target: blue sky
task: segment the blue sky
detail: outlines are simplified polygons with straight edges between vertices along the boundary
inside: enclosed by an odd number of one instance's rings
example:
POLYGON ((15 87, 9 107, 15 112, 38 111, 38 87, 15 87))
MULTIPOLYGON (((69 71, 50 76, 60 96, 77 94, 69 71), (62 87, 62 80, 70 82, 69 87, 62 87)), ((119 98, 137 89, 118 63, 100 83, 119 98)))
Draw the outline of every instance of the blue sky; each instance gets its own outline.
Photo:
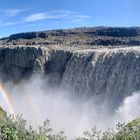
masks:
POLYGON ((52 29, 69 28, 81 27, 102 26, 140 26, 140 10, 139 6, 140 4, 140 0, 0 0, 0 37, 8 36, 9 35, 15 33, 31 31, 36 31, 52 29))

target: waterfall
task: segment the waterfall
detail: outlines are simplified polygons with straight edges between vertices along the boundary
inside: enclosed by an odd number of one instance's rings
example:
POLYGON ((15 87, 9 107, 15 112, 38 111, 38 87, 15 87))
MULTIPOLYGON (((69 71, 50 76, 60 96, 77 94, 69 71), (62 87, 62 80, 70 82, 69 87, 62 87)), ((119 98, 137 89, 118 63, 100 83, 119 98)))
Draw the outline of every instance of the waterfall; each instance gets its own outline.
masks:
POLYGON ((19 79, 21 80, 25 77, 29 77, 39 72, 44 77, 48 79, 49 83, 55 83, 55 85, 60 86, 71 91, 75 95, 79 98, 79 97, 90 97, 95 96, 100 97, 99 102, 104 100, 113 107, 118 106, 122 102, 124 98, 130 95, 134 92, 140 90, 140 47, 111 48, 85 49, 78 48, 74 49, 70 48, 65 49, 63 48, 32 47, 28 47, 24 46, 25 47, 6 47, 0 49, 0 69, 2 74, 0 76, 2 77, 3 75, 7 78, 11 80, 19 79))
POLYGON ((105 99, 108 99, 108 102, 113 103, 115 107, 116 105, 121 103, 125 97, 130 95, 131 93, 140 89, 140 48, 136 47, 133 48, 111 49, 86 50, 75 51, 72 56, 68 63, 61 82, 61 86, 69 89, 76 94, 80 94, 79 93, 83 94, 87 96, 93 96, 95 95, 100 96, 105 99))

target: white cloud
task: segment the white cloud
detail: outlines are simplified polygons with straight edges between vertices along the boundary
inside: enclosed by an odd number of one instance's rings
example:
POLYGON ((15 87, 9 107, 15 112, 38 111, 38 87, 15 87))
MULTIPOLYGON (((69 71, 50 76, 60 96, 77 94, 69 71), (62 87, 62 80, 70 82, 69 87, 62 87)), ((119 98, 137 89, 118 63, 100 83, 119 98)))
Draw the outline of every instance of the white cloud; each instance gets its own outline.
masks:
POLYGON ((45 19, 46 18, 46 14, 44 13, 36 13, 38 14, 33 14, 25 18, 25 21, 28 22, 32 22, 45 19))
POLYGON ((79 22, 90 18, 90 16, 81 15, 77 15, 77 16, 69 18, 68 21, 71 22, 79 22))
POLYGON ((8 16, 15 16, 22 12, 26 11, 27 10, 19 9, 11 9, 7 10, 4 10, 3 13, 4 13, 8 16))
POLYGON ((74 21, 72 22, 76 21, 74 22, 79 21, 81 21, 89 18, 89 16, 81 15, 75 12, 67 10, 56 10, 47 12, 42 13, 38 13, 32 14, 28 16, 25 18, 25 22, 33 22, 41 20, 50 19, 63 19, 69 21, 74 21))
POLYGON ((14 25, 19 24, 15 22, 4 22, 6 23, 0 22, 0 27, 2 27, 14 25))
MULTIPOLYGON (((20 9, 8 10, 1 10, 0 8, 0 13, 2 14, 3 12, 4 16, 13 16, 11 17, 18 15, 16 18, 18 19, 16 21, 11 20, 7 20, 5 17, 0 19, 0 27, 10 26, 14 25, 23 24, 34 23, 34 25, 36 21, 47 20, 47 19, 56 20, 63 20, 63 22, 80 22, 85 20, 91 17, 88 16, 79 14, 79 13, 73 11, 67 10, 54 10, 47 12, 43 12, 31 14, 26 17, 23 17, 22 14, 19 18, 19 14, 22 12, 27 11, 25 10, 20 9)), ((10 18, 8 17, 7 17, 8 19, 10 18)))
POLYGON ((49 12, 43 13, 38 13, 30 15, 29 16, 25 18, 25 22, 32 22, 45 19, 60 19, 65 17, 69 15, 68 14, 66 11, 53 11, 49 12))

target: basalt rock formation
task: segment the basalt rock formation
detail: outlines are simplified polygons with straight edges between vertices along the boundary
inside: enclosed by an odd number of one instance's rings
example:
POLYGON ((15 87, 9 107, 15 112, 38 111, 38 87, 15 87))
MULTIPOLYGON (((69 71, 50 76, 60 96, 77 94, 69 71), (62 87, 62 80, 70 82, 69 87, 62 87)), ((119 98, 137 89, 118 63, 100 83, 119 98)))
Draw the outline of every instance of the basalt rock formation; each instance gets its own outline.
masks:
POLYGON ((38 32, 34 32, 20 33, 12 35, 6 38, 2 38, 1 40, 1 44, 5 45, 9 44, 16 45, 46 45, 50 44, 69 45, 73 46, 74 45, 102 45, 106 46, 123 45, 129 45, 133 46, 136 45, 140 45, 140 28, 138 27, 125 28, 115 27, 93 27, 88 28, 78 28, 72 29, 58 30, 54 30, 38 32))

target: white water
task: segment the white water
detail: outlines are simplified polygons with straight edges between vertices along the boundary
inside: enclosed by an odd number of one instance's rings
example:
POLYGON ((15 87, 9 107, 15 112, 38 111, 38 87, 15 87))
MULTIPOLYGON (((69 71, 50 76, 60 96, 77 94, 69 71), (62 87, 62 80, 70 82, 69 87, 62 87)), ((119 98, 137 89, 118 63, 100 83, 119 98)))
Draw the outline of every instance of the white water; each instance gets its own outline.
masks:
POLYGON ((76 135, 81 135, 83 131, 91 128, 95 126, 96 125, 98 129, 105 130, 110 127, 114 127, 118 122, 126 122, 131 120, 139 116, 140 114, 140 94, 138 93, 134 93, 133 95, 126 98, 125 99, 122 105, 118 107, 118 109, 113 113, 109 112, 108 106, 104 100, 101 101, 103 102, 97 102, 97 97, 87 101, 82 101, 74 99, 68 95, 71 93, 57 89, 52 89, 46 85, 44 80, 37 78, 30 81, 17 86, 7 86, 12 98, 12 100, 13 106, 17 114, 23 113, 24 118, 27 119, 29 124, 31 124, 35 127, 39 125, 48 118, 51 122, 52 127, 57 131, 64 130, 69 137, 78 136, 76 135))

